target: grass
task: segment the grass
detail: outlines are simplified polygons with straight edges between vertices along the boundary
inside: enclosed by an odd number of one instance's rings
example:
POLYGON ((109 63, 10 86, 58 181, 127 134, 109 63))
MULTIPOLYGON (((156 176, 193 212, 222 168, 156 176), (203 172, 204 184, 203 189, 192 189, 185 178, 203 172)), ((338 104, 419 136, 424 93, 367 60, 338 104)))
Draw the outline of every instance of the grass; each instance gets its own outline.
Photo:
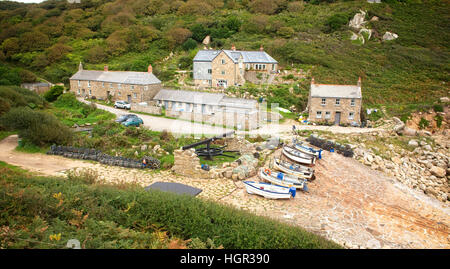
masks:
POLYGON ((25 139, 21 139, 21 143, 20 141, 19 144, 15 149, 17 151, 27 153, 40 153, 44 154, 48 151, 50 147, 48 146, 38 147, 40 146, 35 145, 29 141, 28 141, 25 139))
POLYGON ((66 180, 59 178, 39 177, 25 173, 0 161, 0 208, 2 208, 0 248, 65 248, 67 240, 75 238, 79 240, 84 248, 184 248, 205 247, 207 241, 213 241, 215 246, 222 246, 229 249, 256 249, 340 248, 340 246, 323 238, 296 227, 225 206, 187 196, 155 191, 146 192, 142 187, 124 185, 120 186, 99 185, 80 180, 66 180))
POLYGON ((200 158, 200 163, 202 164, 206 164, 210 166, 217 166, 225 162, 233 162, 239 158, 240 156, 240 154, 233 152, 227 152, 223 153, 230 156, 221 156, 223 155, 215 156, 214 155, 213 160, 207 160, 206 157, 202 156, 198 157, 200 158))
POLYGON ((13 131, 0 131, 0 141, 9 136, 15 134, 17 134, 17 132, 13 131))

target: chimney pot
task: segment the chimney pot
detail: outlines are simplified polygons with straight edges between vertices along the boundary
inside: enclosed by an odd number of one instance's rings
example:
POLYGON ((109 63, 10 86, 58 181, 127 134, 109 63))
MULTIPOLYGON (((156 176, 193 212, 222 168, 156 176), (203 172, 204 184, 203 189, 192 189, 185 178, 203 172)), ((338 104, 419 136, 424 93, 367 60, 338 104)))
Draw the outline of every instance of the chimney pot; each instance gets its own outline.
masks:
POLYGON ((148 69, 148 73, 152 73, 152 66, 153 65, 149 64, 148 69))
POLYGON ((234 44, 233 43, 231 48, 234 52, 236 49, 236 48, 234 44))
POLYGON ((108 71, 108 65, 105 65, 104 67, 104 71, 108 71))
POLYGON ((311 82, 311 84, 315 84, 315 81, 314 77, 312 77, 311 82))
POLYGON ((263 45, 260 46, 260 51, 264 51, 263 45))
POLYGON ((359 77, 358 81, 357 86, 361 87, 361 77, 359 77))

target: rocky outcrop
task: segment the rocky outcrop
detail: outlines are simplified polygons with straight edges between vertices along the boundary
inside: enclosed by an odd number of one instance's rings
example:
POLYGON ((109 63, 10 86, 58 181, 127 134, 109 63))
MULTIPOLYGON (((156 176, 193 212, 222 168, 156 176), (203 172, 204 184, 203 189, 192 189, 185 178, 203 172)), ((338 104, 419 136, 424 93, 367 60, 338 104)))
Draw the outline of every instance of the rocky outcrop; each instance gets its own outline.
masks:
POLYGON ((394 33, 392 33, 388 31, 383 35, 383 38, 382 36, 383 41, 389 41, 394 40, 398 38, 398 35, 394 33))
POLYGON ((381 171, 393 176, 400 182, 412 188, 420 190, 426 194, 435 198, 443 202, 450 202, 450 188, 449 184, 450 176, 450 145, 448 142, 432 146, 423 140, 421 142, 415 139, 409 141, 407 144, 415 150, 409 151, 397 148, 393 145, 389 145, 389 151, 383 153, 383 157, 377 155, 370 149, 365 148, 363 145, 359 145, 354 151, 356 159, 375 170, 381 171))
POLYGON ((366 12, 360 10, 360 12, 355 14, 353 18, 354 19, 351 19, 348 25, 352 28, 356 30, 363 28, 363 26, 368 22, 366 21, 365 20, 366 12))

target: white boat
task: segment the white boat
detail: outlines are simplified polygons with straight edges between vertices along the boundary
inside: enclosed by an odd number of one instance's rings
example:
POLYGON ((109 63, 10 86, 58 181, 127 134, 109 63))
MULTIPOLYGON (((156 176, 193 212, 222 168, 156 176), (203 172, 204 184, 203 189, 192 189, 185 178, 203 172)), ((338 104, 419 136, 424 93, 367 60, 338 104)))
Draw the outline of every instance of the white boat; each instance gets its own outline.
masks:
POLYGON ((294 187, 297 189, 301 189, 307 191, 307 187, 306 184, 307 180, 290 175, 285 174, 281 172, 272 171, 269 169, 265 169, 261 168, 259 174, 260 178, 270 182, 270 183, 281 186, 290 187, 294 187))
POLYGON ((282 186, 273 185, 268 183, 261 182, 247 181, 242 181, 245 185, 248 194, 255 194, 271 199, 290 199, 291 197, 295 197, 296 191, 295 187, 290 188, 282 186))
POLYGON ((323 158, 322 157, 322 154, 321 156, 323 150, 321 149, 317 150, 311 147, 306 147, 308 146, 303 145, 303 142, 299 142, 295 139, 293 139, 293 142, 294 148, 306 154, 311 155, 319 159, 323 158))
POLYGON ((315 163, 316 158, 315 157, 304 153, 298 150, 293 147, 285 145, 283 148, 282 153, 288 158, 296 162, 310 165, 314 165, 315 163))
POLYGON ((278 170, 291 175, 303 178, 310 179, 314 179, 314 169, 310 167, 304 166, 299 164, 286 161, 275 157, 273 163, 273 167, 278 170))

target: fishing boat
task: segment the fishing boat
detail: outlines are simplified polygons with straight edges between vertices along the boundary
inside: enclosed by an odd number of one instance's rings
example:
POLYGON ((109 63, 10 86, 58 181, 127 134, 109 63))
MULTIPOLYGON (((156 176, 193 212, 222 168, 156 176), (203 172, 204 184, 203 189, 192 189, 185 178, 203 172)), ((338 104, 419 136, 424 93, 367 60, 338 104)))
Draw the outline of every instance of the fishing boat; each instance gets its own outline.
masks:
POLYGON ((298 141, 295 139, 293 139, 293 142, 294 148, 306 154, 311 155, 319 159, 323 158, 321 154, 323 150, 321 149, 317 150, 311 147, 310 147, 303 145, 303 142, 299 141, 298 141))
POLYGON ((273 185, 269 183, 249 181, 242 181, 245 185, 248 194, 255 194, 271 199, 287 199, 294 198, 296 194, 296 190, 295 187, 290 187, 292 188, 281 186, 273 185))
POLYGON ((303 178, 310 179, 314 179, 314 169, 309 167, 294 163, 289 162, 275 157, 273 163, 273 167, 278 170, 291 175, 303 178))
POLYGON ((285 174, 281 172, 272 171, 269 169, 262 169, 261 167, 259 174, 260 178, 270 182, 270 183, 281 186, 290 187, 294 187, 297 189, 301 189, 307 191, 307 188, 306 184, 307 180, 290 175, 285 174))
POLYGON ((298 150, 293 147, 285 145, 283 148, 282 152, 284 156, 285 156, 291 160, 295 161, 295 162, 304 164, 313 165, 315 164, 316 157, 308 154, 306 154, 298 150))

